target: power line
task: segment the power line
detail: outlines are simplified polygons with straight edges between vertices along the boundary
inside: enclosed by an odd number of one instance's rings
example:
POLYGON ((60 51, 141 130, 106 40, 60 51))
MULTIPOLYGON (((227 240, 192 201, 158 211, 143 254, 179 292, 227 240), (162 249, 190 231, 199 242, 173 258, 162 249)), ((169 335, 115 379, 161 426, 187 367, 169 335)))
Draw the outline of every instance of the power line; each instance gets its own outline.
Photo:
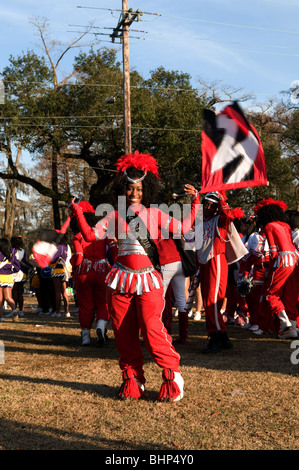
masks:
MULTIPOLYGON (((263 44, 261 43, 255 44, 238 41, 224 41, 198 37, 199 36, 180 36, 180 38, 193 39, 197 39, 201 41, 216 43, 221 45, 224 44, 229 44, 252 45, 273 48, 281 49, 285 49, 299 51, 299 47, 293 48, 288 46, 284 46, 267 44, 263 44)), ((292 57, 298 57, 299 54, 267 51, 248 49, 223 49, 229 52, 246 52, 262 54, 271 55, 276 55, 292 57)), ((132 36, 130 36, 131 39, 146 40, 153 40, 157 42, 168 42, 167 40, 163 41, 164 40, 158 40, 147 37, 147 38, 132 36)), ((90 32, 87 34, 98 35, 110 35, 103 33, 90 32)), ((74 33, 82 33, 82 31, 68 31, 74 33)), ((165 35, 165 33, 149 33, 154 34, 165 35)), ((209 47, 218 47, 213 45, 209 47)), ((110 42, 109 40, 105 42, 110 42)))
MULTIPOLYGON (((141 85, 131 85, 131 88, 142 89, 147 89, 151 91, 184 91, 188 92, 197 91, 201 91, 201 89, 191 88, 168 87, 157 87, 141 85)), ((92 83, 94 84, 84 83, 74 83, 68 82, 63 84, 63 86, 76 86, 99 87, 106 87, 117 88, 117 86, 116 85, 108 84, 98 84, 92 83)), ((36 81, 32 82, 27 82, 13 81, 5 79, 1 80, 4 82, 11 83, 19 83, 20 85, 35 84, 42 84, 43 82, 36 81)))
MULTIPOLYGON (((240 28, 245 29, 249 29, 265 31, 285 33, 292 34, 299 34, 299 31, 270 28, 259 26, 254 26, 238 24, 222 22, 202 19, 198 18, 191 18, 187 17, 170 15, 166 15, 158 13, 148 12, 141 11, 142 14, 149 15, 154 15, 159 17, 170 18, 180 20, 184 20, 209 24, 221 25, 223 26, 240 28)), ((106 8, 93 7, 81 6, 77 6, 77 8, 96 9, 106 10, 111 11, 118 11, 122 12, 124 10, 116 9, 114 10, 106 8)))
POLYGON ((191 133, 195 132, 200 132, 203 130, 201 129, 193 129, 175 128, 161 128, 143 127, 138 127, 132 126, 132 129, 140 130, 157 131, 166 131, 185 132, 189 132, 191 133))
MULTIPOLYGON (((92 9, 109 11, 116 12, 128 13, 129 11, 130 10, 116 9, 107 8, 95 7, 81 6, 77 6, 77 8, 88 9, 92 9)), ((147 15, 162 16, 157 13, 141 11, 142 15, 147 15)))
MULTIPOLYGON (((194 88, 166 87, 159 87, 140 85, 131 85, 131 89, 144 90, 142 89, 148 90, 152 92, 158 91, 179 92, 203 92, 204 86, 201 88, 194 88)), ((63 86, 77 86, 100 87, 105 87, 118 88, 114 85, 108 84, 96 84, 74 83, 64 83, 63 86)), ((11 83, 30 84, 40 84, 44 82, 26 82, 12 81, 4 79, 3 78, 3 82, 11 83)), ((268 93, 256 93, 258 92, 250 93, 248 92, 249 95, 254 96, 272 96, 268 93)), ((49 118, 51 117, 53 116, 49 116, 49 118)))
MULTIPOLYGON (((246 52, 259 54, 272 55, 276 55, 290 57, 299 57, 299 54, 288 53, 271 51, 267 51, 251 49, 223 48, 222 47, 222 51, 225 51, 230 53, 237 52, 246 52)), ((218 41, 210 39, 205 39, 197 38, 204 41, 206 41, 215 42, 220 44, 226 44, 224 43, 233 44, 241 44, 245 45, 250 43, 234 42, 222 41, 218 41)), ((266 47, 272 47, 291 49, 287 46, 263 45, 266 47)), ((209 45, 209 47, 215 48, 219 47, 216 45, 209 45)), ((293 48, 294 50, 298 50, 299 52, 299 48, 293 48)), ((149 40, 148 38, 144 38, 144 40, 149 40)), ((166 42, 161 40, 158 42, 166 42)))
POLYGON ((90 116, 86 115, 88 116, 0 116, 0 119, 4 120, 7 119, 58 119, 88 119, 93 118, 91 119, 104 118, 109 118, 122 117, 122 115, 102 115, 90 116))
MULTIPOLYGON (((142 127, 138 127, 132 126, 132 129, 140 130, 157 131, 166 131, 187 132, 201 132, 201 130, 199 129, 195 129, 173 128, 166 128, 142 127)), ((90 125, 86 126, 78 125, 63 125, 63 124, 58 127, 69 129, 74 128, 78 129, 85 128, 93 128, 95 129, 100 127, 100 125, 90 125)), ((27 127, 47 127, 47 125, 43 124, 28 124, 24 123, 22 124, 14 124, 13 126, 21 129, 27 127)), ((108 127, 106 124, 106 129, 109 128, 113 129, 122 127, 122 125, 118 125, 114 123, 114 124, 108 127)))
MULTIPOLYGON (((180 38, 193 39, 197 39, 203 41, 220 43, 221 44, 229 44, 248 45, 262 47, 277 48, 282 49, 295 50, 299 50, 299 48, 297 47, 290 47, 289 45, 285 46, 268 44, 265 44, 261 42, 257 43, 237 41, 225 41, 196 36, 191 35, 185 36, 180 35, 180 38)), ((167 33, 152 33, 152 32, 149 34, 156 34, 162 36, 169 36, 169 34, 167 33)), ((147 30, 146 33, 148 33, 147 30)))
MULTIPOLYGON (((114 28, 110 27, 92 26, 91 29, 103 29, 110 30, 114 28)), ((141 30, 137 30, 130 28, 130 31, 136 32, 149 33, 149 31, 141 30)), ((74 27, 86 28, 86 26, 84 25, 78 25, 70 24, 67 26, 74 27)), ((94 33, 89 33, 92 34, 94 33)))
MULTIPOLYGON (((98 87, 110 87, 115 88, 119 85, 107 84, 86 83, 72 82, 67 82, 62 84, 64 85, 62 86, 77 86, 98 87)), ((15 84, 19 83, 20 85, 35 84, 42 84, 45 86, 49 86, 54 84, 50 83, 46 83, 42 81, 30 81, 22 82, 19 80, 14 80, 4 79, 6 78, 2 79, 2 82, 7 83, 15 83, 15 84)))
POLYGON ((177 16, 163 15, 158 15, 161 16, 176 19, 182 20, 186 20, 196 22, 219 25, 223 26, 239 28, 245 29, 249 29, 265 31, 280 33, 297 34, 299 34, 299 31, 290 30, 286 30, 271 28, 262 27, 258 26, 254 26, 238 24, 229 23, 216 21, 206 20, 195 18, 190 18, 177 16))
MULTIPOLYGON (((102 124, 94 125, 85 125, 87 126, 81 125, 70 125, 59 124, 59 128, 64 128, 69 129, 74 128, 78 129, 85 128, 97 128, 101 127, 102 124)), ((22 124, 12 124, 13 127, 21 128, 30 127, 39 127, 39 128, 43 127, 45 128, 49 126, 45 124, 28 124, 24 123, 22 124)), ((113 128, 119 126, 115 126, 114 124, 113 128)), ((106 128, 108 127, 106 124, 106 128)))

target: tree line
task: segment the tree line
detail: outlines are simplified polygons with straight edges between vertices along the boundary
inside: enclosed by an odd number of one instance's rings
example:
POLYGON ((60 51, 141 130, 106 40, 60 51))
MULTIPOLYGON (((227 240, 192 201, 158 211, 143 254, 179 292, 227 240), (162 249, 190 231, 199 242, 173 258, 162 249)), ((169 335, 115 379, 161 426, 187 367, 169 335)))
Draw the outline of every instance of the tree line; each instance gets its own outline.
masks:
MULTIPOLYGON (((55 60, 53 52, 55 43, 47 42, 46 24, 35 20, 44 53, 38 54, 30 49, 16 57, 10 56, 9 63, 1 72, 5 88, 5 103, 0 106, 0 177, 2 181, 1 198, 4 236, 11 236, 14 231, 22 232, 47 225, 59 229, 67 212, 66 206, 72 194, 89 200, 96 205, 110 200, 110 186, 115 174, 115 162, 124 153, 123 122, 123 100, 116 97, 113 104, 107 103, 107 98, 122 92, 122 64, 117 61, 117 54, 114 49, 89 47, 88 53, 82 49, 74 57, 71 70, 60 79, 62 65, 65 55, 78 44, 84 35, 76 39, 62 50, 55 60), (27 195, 28 202, 17 202, 20 191, 27 195), (30 164, 24 165, 21 158, 25 151, 30 164), (34 228, 33 220, 37 220, 34 228)), ((214 109, 220 103, 226 104, 234 99, 237 90, 221 89, 217 83, 199 82, 199 88, 192 87, 190 74, 166 69, 159 65, 145 80, 138 71, 131 71, 132 149, 150 153, 158 159, 161 178, 161 202, 171 202, 171 193, 181 191, 185 182, 189 182, 199 188, 201 184, 201 144, 202 112, 204 108, 214 109)), ((299 109, 292 105, 286 92, 280 102, 269 102, 250 111, 243 106, 243 110, 259 133, 264 148, 269 186, 228 191, 228 199, 232 207, 241 206, 246 213, 261 197, 268 196, 283 199, 290 208, 298 208, 298 179, 299 109)), ((244 102, 249 98, 243 95, 244 102)))

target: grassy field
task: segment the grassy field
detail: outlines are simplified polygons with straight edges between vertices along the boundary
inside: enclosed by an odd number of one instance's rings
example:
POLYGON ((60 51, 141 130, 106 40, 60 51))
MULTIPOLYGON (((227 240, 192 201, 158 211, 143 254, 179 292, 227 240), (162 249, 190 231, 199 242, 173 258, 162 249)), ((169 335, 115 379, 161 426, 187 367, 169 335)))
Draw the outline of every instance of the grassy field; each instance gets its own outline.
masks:
MULTIPOLYGON (((291 340, 278 340, 273 336, 257 337, 237 326, 227 326, 228 333, 235 347, 231 350, 212 355, 202 355, 201 351, 207 340, 204 321, 189 323, 190 339, 189 344, 177 346, 177 350, 181 355, 181 369, 185 382, 185 395, 183 401, 176 403, 158 403, 156 399, 162 381, 160 369, 153 362, 144 347, 147 398, 140 401, 121 401, 116 398, 121 381, 117 352, 110 323, 108 331, 109 340, 102 349, 97 349, 93 330, 93 345, 83 348, 80 344, 80 332, 77 315, 73 313, 71 318, 55 318, 29 313, 36 298, 28 297, 26 301, 25 318, 14 323, 9 319, 0 324, 0 339, 4 345, 4 363, 0 365, 0 413, 1 417, 0 450, 131 450, 173 451, 192 450, 299 450, 299 388, 298 383, 299 365, 291 362, 291 340)), ((173 319, 174 338, 178 330, 177 319, 173 319)), ((71 313, 75 309, 71 303, 71 313)))

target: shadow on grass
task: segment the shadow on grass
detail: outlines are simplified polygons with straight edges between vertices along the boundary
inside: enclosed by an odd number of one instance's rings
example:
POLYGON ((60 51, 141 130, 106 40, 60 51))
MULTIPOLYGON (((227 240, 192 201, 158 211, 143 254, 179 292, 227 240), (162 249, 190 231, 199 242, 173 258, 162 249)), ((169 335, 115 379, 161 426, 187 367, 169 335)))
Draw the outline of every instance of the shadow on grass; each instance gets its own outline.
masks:
POLYGON ((117 399, 117 394, 118 388, 114 387, 104 384, 96 384, 73 381, 59 380, 44 378, 40 378, 28 376, 18 375, 5 374, 1 374, 1 380, 5 380, 15 382, 27 384, 43 384, 55 387, 56 386, 65 388, 69 388, 74 391, 87 392, 91 394, 95 394, 100 396, 104 398, 113 398, 117 399))
POLYGON ((142 446, 133 444, 122 439, 107 439, 97 435, 90 435, 74 431, 70 432, 55 427, 29 424, 24 422, 2 419, 1 422, 1 446, 3 450, 74 450, 99 450, 104 452, 97 454, 97 465, 101 463, 105 464, 105 460, 107 456, 111 456, 111 452, 113 449, 117 456, 117 451, 132 451, 149 450, 166 450, 165 445, 149 444, 143 443, 142 446))
MULTIPOLYGON (((276 338, 274 334, 269 333, 260 337, 238 326, 227 326, 227 331, 233 345, 233 349, 214 354, 205 355, 201 353, 207 343, 207 335, 204 321, 197 322, 189 320, 189 343, 184 345, 176 344, 175 348, 181 356, 181 366, 191 366, 223 370, 259 372, 266 371, 298 376, 298 366, 291 363, 291 340, 281 340, 276 338)), ((96 334, 93 328, 92 333, 92 344, 88 347, 81 347, 80 331, 77 318, 59 320, 49 319, 44 317, 36 328, 36 315, 28 316, 27 320, 10 324, 6 322, 0 326, 0 340, 4 341, 6 353, 19 353, 43 355, 47 356, 57 354, 62 357, 114 359, 118 361, 118 357, 110 321, 108 331, 109 341, 101 348, 96 348, 96 334)), ((178 320, 173 318, 172 327, 173 338, 178 337, 178 320)), ((152 361, 141 337, 141 343, 143 347, 145 364, 152 361)))
POLYGON ((117 358, 118 354, 115 345, 113 333, 109 322, 107 325, 108 329, 108 340, 102 348, 97 347, 95 323, 91 332, 91 345, 87 347, 81 347, 81 341, 80 328, 78 323, 78 319, 72 320, 73 319, 56 320, 45 317, 36 319, 36 315, 31 315, 31 319, 23 320, 16 322, 7 321, 0 326, 0 339, 4 344, 6 353, 12 353, 16 352, 21 353, 44 355, 48 356, 55 354, 65 357, 85 357, 96 358, 98 357, 110 359, 117 358))
POLYGON ((181 355, 181 365, 189 365, 220 370, 259 372, 271 372, 298 376, 298 365, 292 363, 291 358, 293 350, 291 347, 292 340, 284 340, 278 339, 274 333, 268 333, 261 336, 254 335, 253 333, 243 329, 239 326, 226 326, 227 333, 233 345, 232 349, 222 351, 218 353, 202 354, 202 350, 206 347, 208 340, 206 331, 205 322, 189 322, 189 343, 185 345, 178 345, 176 348, 181 355))

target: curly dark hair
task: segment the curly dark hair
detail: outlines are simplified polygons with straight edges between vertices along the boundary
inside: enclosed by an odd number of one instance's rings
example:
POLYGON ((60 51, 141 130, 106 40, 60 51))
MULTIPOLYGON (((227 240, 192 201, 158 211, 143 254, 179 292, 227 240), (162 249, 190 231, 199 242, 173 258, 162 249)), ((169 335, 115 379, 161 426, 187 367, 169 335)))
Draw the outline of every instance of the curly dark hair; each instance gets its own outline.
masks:
POLYGON ((10 260, 12 255, 11 250, 11 245, 10 241, 6 238, 0 238, 0 252, 4 255, 6 259, 10 260))
POLYGON ((299 227, 299 212, 295 210, 290 210, 286 212, 287 218, 287 222, 290 226, 292 230, 298 229, 299 227))
POLYGON ((257 211, 258 225, 258 226, 262 228, 264 227, 269 223, 277 221, 286 222, 286 219, 284 211, 276 204, 269 204, 262 207, 257 211))
POLYGON ((19 249, 23 249, 24 247, 23 240, 21 236, 12 236, 11 239, 11 246, 14 248, 19 249))
POLYGON ((247 231, 244 239, 245 243, 247 242, 249 237, 252 233, 256 232, 257 228, 257 221, 255 216, 255 218, 249 217, 245 217, 241 219, 241 224, 246 225, 247 227, 247 231))
POLYGON ((240 220, 236 218, 236 219, 233 220, 233 223, 235 227, 238 232, 241 232, 241 220, 240 220))
MULTIPOLYGON (((159 191, 159 181, 157 177, 152 173, 148 172, 145 177, 142 181, 143 189, 143 194, 142 205, 148 208, 150 204, 154 203, 158 195, 159 191)), ((129 183, 128 179, 124 173, 119 173, 116 177, 114 181, 112 189, 115 197, 123 195, 125 196, 127 187, 129 183)), ((128 176, 133 179, 137 179, 143 176, 145 172, 138 170, 135 167, 131 167, 126 170, 128 176)))

